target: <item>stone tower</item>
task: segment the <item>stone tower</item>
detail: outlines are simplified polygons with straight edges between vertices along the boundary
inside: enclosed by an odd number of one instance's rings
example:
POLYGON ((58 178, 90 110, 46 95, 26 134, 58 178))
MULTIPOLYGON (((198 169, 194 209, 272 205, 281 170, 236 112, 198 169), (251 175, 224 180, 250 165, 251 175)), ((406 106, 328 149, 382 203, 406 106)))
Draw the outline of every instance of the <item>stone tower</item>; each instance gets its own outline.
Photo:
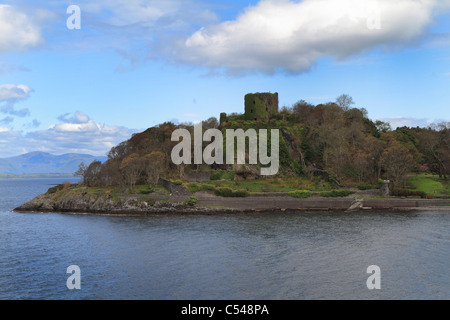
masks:
POLYGON ((245 120, 258 120, 267 121, 274 115, 278 113, 278 93, 250 93, 245 96, 245 120))

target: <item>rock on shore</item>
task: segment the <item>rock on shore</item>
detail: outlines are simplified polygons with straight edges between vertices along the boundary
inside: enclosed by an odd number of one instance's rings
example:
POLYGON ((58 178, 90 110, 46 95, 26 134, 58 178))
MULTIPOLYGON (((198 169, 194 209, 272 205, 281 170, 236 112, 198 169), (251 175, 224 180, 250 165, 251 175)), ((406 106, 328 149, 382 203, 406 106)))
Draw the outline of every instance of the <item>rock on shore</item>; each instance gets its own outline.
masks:
POLYGON ((139 196, 130 196, 120 199, 115 198, 108 194, 98 196, 89 194, 85 192, 64 191, 60 191, 55 194, 47 193, 39 195, 30 201, 14 209, 15 212, 39 212, 48 213, 52 212, 71 213, 119 214, 134 214, 139 215, 157 213, 175 213, 179 212, 186 213, 203 213, 226 212, 232 213, 243 211, 238 209, 226 208, 202 208, 191 206, 184 202, 187 196, 181 197, 172 197, 171 201, 167 200, 157 201, 149 197, 148 201, 138 201, 139 196))
POLYGON ((196 200, 196 205, 189 205, 186 201, 193 194, 176 194, 144 196, 140 194, 128 194, 112 195, 106 192, 94 193, 88 193, 87 188, 79 187, 58 190, 40 195, 15 209, 16 212, 50 212, 73 213, 112 214, 143 215, 148 214, 169 214, 173 213, 182 214, 241 213, 283 211, 281 212, 312 210, 354 211, 359 210, 397 210, 428 208, 432 207, 450 209, 450 200, 405 199, 395 198, 361 199, 356 201, 355 197, 331 198, 313 197, 305 199, 294 198, 284 194, 275 195, 270 193, 263 196, 257 194, 243 198, 228 198, 200 192, 195 194, 196 200))

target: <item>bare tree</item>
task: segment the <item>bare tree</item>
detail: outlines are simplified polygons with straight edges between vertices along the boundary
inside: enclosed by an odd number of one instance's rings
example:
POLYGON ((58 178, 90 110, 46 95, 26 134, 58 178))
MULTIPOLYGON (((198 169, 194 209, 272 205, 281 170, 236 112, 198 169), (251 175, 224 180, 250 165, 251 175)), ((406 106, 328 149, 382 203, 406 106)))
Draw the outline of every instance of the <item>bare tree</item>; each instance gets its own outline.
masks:
POLYGON ((295 116, 298 122, 305 122, 308 117, 313 110, 314 106, 304 100, 298 100, 300 101, 296 102, 292 108, 292 112, 295 116))
POLYGON ((127 183, 130 187, 132 189, 135 185, 145 168, 145 163, 143 159, 136 153, 134 153, 129 155, 123 159, 119 168, 123 174, 127 183))
POLYGON ((99 175, 101 170, 102 164, 100 161, 93 161, 87 168, 84 172, 84 184, 88 186, 94 186, 98 184, 99 182, 99 175))
POLYGON ((346 94, 343 94, 338 97, 337 97, 336 101, 337 105, 343 109, 344 111, 348 111, 350 108, 354 103, 353 99, 350 95, 346 94))
POLYGON ((147 177, 147 183, 150 185, 157 185, 160 175, 167 169, 167 164, 166 157, 164 153, 157 151, 151 153, 144 156, 145 166, 144 171, 147 177))
POLYGON ((85 175, 87 168, 86 164, 83 162, 81 162, 78 167, 78 170, 73 174, 74 176, 79 177, 83 179, 83 183, 85 183, 85 175))
POLYGON ((449 174, 448 170, 450 170, 450 123, 442 123, 437 125, 433 125, 427 130, 423 132, 419 135, 420 148, 425 155, 435 164, 437 168, 437 172, 441 178, 448 179, 447 175, 449 174))
POLYGON ((395 143, 383 152, 381 161, 387 177, 392 183, 392 189, 395 189, 399 183, 403 182, 406 175, 410 170, 413 162, 413 157, 407 148, 397 143, 395 143))

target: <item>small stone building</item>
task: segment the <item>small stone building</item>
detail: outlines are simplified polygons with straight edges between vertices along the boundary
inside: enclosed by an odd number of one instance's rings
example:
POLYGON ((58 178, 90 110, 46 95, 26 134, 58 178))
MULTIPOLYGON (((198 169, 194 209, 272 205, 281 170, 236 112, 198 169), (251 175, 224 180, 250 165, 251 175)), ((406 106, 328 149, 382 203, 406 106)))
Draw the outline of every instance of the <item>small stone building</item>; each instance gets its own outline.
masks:
POLYGON ((245 120, 258 120, 267 121, 274 115, 278 113, 278 93, 250 93, 245 96, 245 120))

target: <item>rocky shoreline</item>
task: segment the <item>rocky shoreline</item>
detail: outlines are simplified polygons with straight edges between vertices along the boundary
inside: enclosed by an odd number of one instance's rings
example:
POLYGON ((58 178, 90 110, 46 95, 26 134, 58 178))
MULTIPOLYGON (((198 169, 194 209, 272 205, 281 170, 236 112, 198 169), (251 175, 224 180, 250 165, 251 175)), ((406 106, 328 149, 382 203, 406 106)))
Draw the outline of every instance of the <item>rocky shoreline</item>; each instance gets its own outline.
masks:
POLYGON ((157 196, 147 197, 145 201, 137 195, 128 195, 119 199, 108 194, 99 196, 70 190, 56 193, 45 193, 14 209, 15 212, 62 213, 79 214, 118 215, 147 215, 170 214, 222 214, 307 211, 364 211, 387 210, 443 210, 450 211, 450 199, 421 199, 388 197, 384 198, 362 198, 363 194, 357 194, 341 198, 333 198, 313 197, 304 199, 291 197, 284 193, 253 194, 244 198, 229 198, 217 196, 210 193, 202 192, 187 195, 173 194, 165 196, 157 196), (193 194, 197 201, 195 205, 190 205, 187 201, 193 194))

